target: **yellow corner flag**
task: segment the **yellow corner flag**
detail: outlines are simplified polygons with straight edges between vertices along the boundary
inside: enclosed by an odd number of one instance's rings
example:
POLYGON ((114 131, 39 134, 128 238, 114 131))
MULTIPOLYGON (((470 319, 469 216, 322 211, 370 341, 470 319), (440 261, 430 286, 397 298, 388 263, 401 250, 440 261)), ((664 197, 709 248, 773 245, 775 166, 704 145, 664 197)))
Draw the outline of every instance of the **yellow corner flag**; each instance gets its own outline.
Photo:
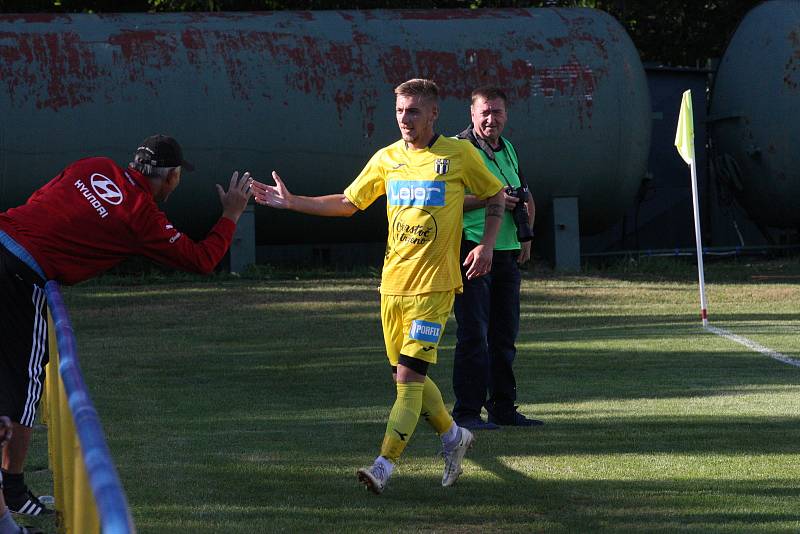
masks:
POLYGON ((694 138, 693 115, 691 94, 691 90, 686 90, 683 94, 679 116, 675 140, 675 145, 679 153, 685 162, 690 165, 694 159, 695 154, 694 149, 694 138))

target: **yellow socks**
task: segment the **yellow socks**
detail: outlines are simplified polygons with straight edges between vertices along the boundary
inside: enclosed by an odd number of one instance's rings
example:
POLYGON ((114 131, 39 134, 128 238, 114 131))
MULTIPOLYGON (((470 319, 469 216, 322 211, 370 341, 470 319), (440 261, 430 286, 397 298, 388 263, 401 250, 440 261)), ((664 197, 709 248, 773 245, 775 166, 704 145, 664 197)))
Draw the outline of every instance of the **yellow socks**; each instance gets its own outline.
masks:
POLYGON ((424 383, 413 382, 396 384, 397 396, 395 403, 390 413, 385 436, 381 448, 380 455, 393 462, 397 461, 408 443, 414 431, 420 415, 431 425, 439 436, 443 436, 453 428, 453 420, 446 408, 440 391, 434 381, 426 376, 424 383))
MULTIPOLYGON (((396 400, 390 414, 384 439, 381 448, 380 455, 395 463, 399 458, 409 441, 417 424, 423 404, 423 391, 427 386, 428 378, 425 383, 414 382, 396 383, 397 395, 396 400)), ((441 403, 441 395, 438 395, 441 403)))
POLYGON ((429 424, 433 427, 436 432, 440 436, 449 430, 453 422, 452 417, 445 407, 441 393, 436 384, 430 378, 426 376, 423 392, 422 403, 422 415, 429 424))

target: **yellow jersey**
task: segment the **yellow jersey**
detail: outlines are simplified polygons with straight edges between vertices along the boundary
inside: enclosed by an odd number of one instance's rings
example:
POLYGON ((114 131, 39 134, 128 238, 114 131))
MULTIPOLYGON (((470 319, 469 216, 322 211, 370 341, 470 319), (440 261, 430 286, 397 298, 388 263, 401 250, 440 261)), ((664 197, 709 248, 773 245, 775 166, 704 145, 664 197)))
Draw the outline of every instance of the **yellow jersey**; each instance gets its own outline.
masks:
POLYGON ((381 195, 387 195, 388 238, 382 275, 381 293, 388 295, 411 295, 454 290, 460 293, 462 282, 459 261, 465 187, 479 198, 484 199, 494 195, 504 187, 487 168, 478 152, 468 141, 437 136, 426 149, 410 150, 402 139, 376 152, 360 174, 343 192, 349 201, 359 209, 364 210, 381 195))

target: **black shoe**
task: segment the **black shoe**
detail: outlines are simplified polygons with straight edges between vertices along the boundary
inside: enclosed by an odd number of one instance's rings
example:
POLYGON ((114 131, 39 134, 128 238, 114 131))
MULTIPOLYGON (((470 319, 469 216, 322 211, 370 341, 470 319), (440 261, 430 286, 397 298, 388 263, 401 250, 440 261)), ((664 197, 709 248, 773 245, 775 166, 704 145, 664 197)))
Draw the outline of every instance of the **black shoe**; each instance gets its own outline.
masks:
POLYGON ((24 491, 21 493, 10 494, 4 487, 4 496, 7 506, 12 513, 32 516, 49 515, 54 513, 52 509, 47 508, 27 487, 24 487, 24 491))
POLYGON ((523 427, 540 426, 545 425, 543 421, 536 419, 531 419, 522 414, 517 411, 517 407, 515 406, 512 412, 500 415, 489 412, 488 422, 503 426, 518 426, 523 427))
POLYGON ((490 430, 496 430, 501 427, 495 423, 484 421, 480 416, 454 420, 459 427, 465 428, 471 431, 490 430))

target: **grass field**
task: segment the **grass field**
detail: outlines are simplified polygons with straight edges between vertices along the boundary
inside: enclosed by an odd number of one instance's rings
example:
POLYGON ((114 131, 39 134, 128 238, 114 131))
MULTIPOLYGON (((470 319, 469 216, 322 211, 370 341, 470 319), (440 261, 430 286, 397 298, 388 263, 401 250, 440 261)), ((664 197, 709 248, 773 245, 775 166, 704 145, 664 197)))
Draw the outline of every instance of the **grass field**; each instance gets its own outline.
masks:
MULTIPOLYGON (((701 330, 696 282, 690 268, 673 270, 666 276, 650 271, 561 276, 533 272, 524 279, 522 321, 516 366, 521 412, 546 420, 545 427, 480 433, 457 486, 443 489, 437 437, 421 423, 384 496, 373 496, 357 484, 354 472, 376 456, 394 393, 382 345, 375 278, 237 280, 228 278, 121 285, 112 280, 66 289, 66 300, 76 332, 82 365, 141 533, 376 532, 800 532, 800 370, 701 330)), ((707 275, 711 322, 799 360, 800 279, 774 262, 768 264, 711 266, 707 275)), ((455 325, 451 317, 433 375, 449 404, 453 401, 450 380, 455 325)), ((38 432, 29 480, 38 491, 49 492, 47 472, 34 470, 44 462, 44 432, 38 432)))

